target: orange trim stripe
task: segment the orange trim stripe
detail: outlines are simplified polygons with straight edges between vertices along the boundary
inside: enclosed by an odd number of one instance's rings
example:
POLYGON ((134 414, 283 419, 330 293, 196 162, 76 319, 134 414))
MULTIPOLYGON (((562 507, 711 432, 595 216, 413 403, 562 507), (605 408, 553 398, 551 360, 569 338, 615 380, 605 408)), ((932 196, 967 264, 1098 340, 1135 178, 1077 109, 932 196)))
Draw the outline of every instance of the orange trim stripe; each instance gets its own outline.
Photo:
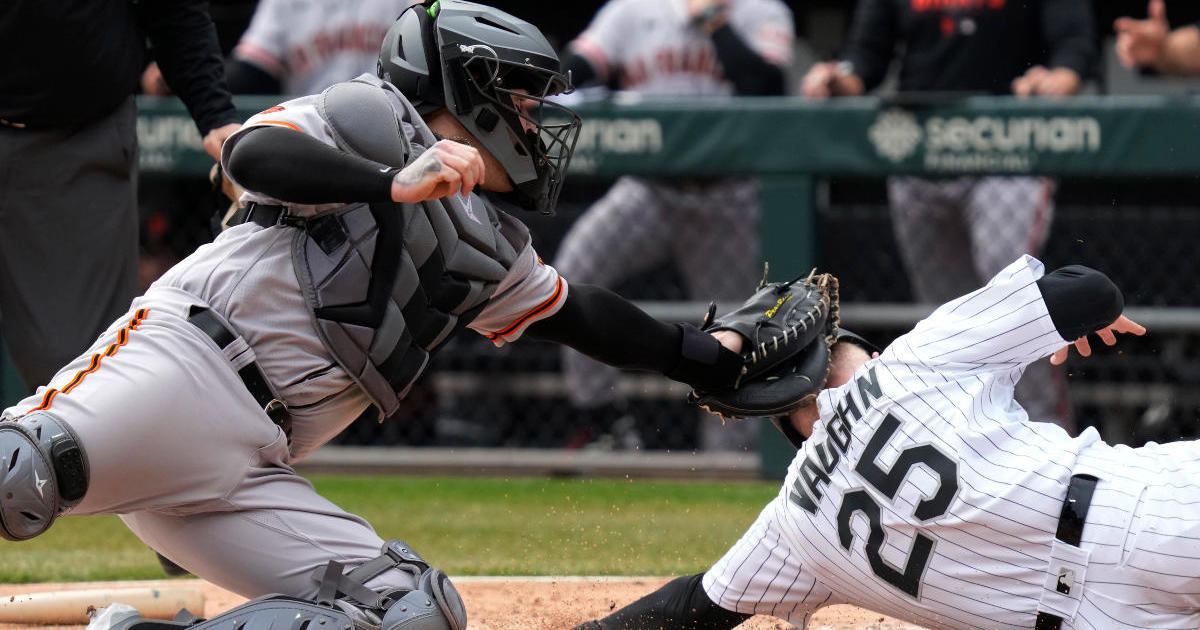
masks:
POLYGON ((53 401, 59 393, 68 394, 82 382, 86 376, 98 370, 103 357, 111 357, 123 346, 128 342, 130 330, 136 330, 148 314, 150 309, 139 309, 127 324, 117 331, 117 341, 109 345, 104 352, 93 354, 89 361, 88 367, 78 372, 62 390, 51 388, 47 389, 43 396, 41 404, 27 413, 48 409, 52 405, 53 401))
POLYGON ((551 308, 558 302, 562 295, 563 289, 563 281, 560 276, 557 280, 556 288, 553 294, 545 301, 530 311, 521 316, 507 327, 488 336, 491 341, 510 334, 530 319, 551 308))
POLYGON ((294 124, 286 121, 278 120, 260 120, 258 121, 254 121, 254 124, 267 124, 272 125, 283 126, 292 129, 296 131, 302 132, 301 128, 294 124))

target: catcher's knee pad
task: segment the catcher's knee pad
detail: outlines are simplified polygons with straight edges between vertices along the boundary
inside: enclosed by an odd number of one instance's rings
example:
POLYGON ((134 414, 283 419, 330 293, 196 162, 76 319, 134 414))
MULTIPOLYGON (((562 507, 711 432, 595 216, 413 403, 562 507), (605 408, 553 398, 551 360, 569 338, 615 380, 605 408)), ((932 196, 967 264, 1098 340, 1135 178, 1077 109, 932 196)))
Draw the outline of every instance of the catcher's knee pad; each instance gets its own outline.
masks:
POLYGON ((466 612, 463 600, 443 570, 428 567, 419 577, 418 588, 403 594, 389 606, 384 615, 381 624, 381 630, 466 630, 466 612))
POLYGON ((46 411, 38 411, 16 419, 0 420, 0 537, 16 541, 30 539, 46 531, 58 516, 76 505, 83 499, 88 487, 88 465, 82 446, 72 429, 63 421, 46 411))
POLYGON ((393 539, 385 543, 381 555, 342 575, 340 564, 332 561, 323 572, 318 601, 329 601, 350 613, 360 625, 385 630, 466 630, 467 620, 464 602, 443 571, 431 567, 403 541, 393 539), (411 575, 416 587, 412 589, 393 589, 376 592, 364 586, 367 582, 392 569, 411 575))

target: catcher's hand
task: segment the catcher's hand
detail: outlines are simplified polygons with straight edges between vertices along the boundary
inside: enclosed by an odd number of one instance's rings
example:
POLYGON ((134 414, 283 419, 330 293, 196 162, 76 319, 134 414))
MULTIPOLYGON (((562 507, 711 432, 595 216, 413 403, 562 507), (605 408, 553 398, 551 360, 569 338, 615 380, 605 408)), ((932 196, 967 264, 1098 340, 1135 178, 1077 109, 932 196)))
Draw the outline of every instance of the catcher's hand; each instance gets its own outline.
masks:
MULTIPOLYGON (((1138 336, 1142 335, 1147 331, 1144 327, 1122 315, 1111 324, 1096 331, 1096 333, 1106 345, 1111 346, 1116 344, 1116 333, 1129 333, 1138 336)), ((1086 335, 1055 351, 1051 356, 1050 361, 1051 365, 1060 365, 1065 362, 1068 356, 1070 347, 1074 346, 1082 358, 1091 356, 1091 347, 1086 335)))
POLYGON ((732 331, 743 337, 741 374, 732 389, 721 391, 692 391, 688 401, 718 415, 734 418, 783 414, 809 403, 823 385, 829 369, 830 347, 836 338, 838 322, 838 282, 830 273, 817 275, 815 271, 806 278, 788 282, 764 284, 736 310, 714 319, 711 311, 702 329, 707 332, 732 331))

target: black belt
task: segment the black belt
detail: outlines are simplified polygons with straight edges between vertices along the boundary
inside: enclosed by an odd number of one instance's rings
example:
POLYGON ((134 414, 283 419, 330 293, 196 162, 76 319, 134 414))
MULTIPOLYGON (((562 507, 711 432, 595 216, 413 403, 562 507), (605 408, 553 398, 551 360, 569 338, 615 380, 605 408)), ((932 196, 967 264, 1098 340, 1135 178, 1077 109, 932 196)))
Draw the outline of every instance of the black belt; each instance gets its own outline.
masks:
MULTIPOLYGON (((250 394, 262 407, 267 416, 290 437, 291 431, 291 420, 284 403, 274 396, 257 363, 251 362, 238 370, 238 374, 250 394)), ((226 326, 206 307, 195 305, 190 307, 188 321, 210 337, 222 350, 235 341, 239 337, 226 326)))
MULTIPOLYGON (((1098 480, 1094 475, 1078 474, 1071 477, 1061 512, 1056 534, 1057 540, 1079 547, 1086 518, 1098 480)), ((1059 630, 1063 621, 1059 616, 1044 612, 1038 612, 1034 630, 1059 630)), ((1069 592, 1069 585, 1059 584, 1059 592, 1069 592)))
POLYGON ((230 227, 243 223, 252 222, 264 227, 283 225, 299 228, 307 232, 323 251, 328 254, 341 247, 348 238, 345 228, 335 213, 331 213, 308 217, 302 217, 290 214, 285 206, 262 204, 255 202, 248 202, 225 223, 230 227))
POLYGON ((227 225, 231 227, 243 223, 252 222, 264 227, 270 227, 276 225, 288 223, 288 216, 286 207, 279 205, 272 205, 249 202, 237 210, 227 221, 227 225))

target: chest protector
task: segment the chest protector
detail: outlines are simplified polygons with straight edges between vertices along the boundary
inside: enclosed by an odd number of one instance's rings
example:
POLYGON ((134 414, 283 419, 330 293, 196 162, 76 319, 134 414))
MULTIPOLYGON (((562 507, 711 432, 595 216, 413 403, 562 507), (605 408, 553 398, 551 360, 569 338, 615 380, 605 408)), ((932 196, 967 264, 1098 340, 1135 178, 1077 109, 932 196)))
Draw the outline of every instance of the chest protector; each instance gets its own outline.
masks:
MULTIPOLYGON (((413 204, 391 203, 356 204, 309 219, 293 240, 294 267, 318 332, 330 353, 361 387, 385 416, 394 412, 439 346, 479 314, 531 238, 523 223, 473 195, 465 202, 458 196, 413 204)), ((321 95, 320 112, 332 132, 337 146, 346 152, 389 165, 406 165, 437 140, 409 103, 392 86, 367 75, 329 88, 321 95)))

